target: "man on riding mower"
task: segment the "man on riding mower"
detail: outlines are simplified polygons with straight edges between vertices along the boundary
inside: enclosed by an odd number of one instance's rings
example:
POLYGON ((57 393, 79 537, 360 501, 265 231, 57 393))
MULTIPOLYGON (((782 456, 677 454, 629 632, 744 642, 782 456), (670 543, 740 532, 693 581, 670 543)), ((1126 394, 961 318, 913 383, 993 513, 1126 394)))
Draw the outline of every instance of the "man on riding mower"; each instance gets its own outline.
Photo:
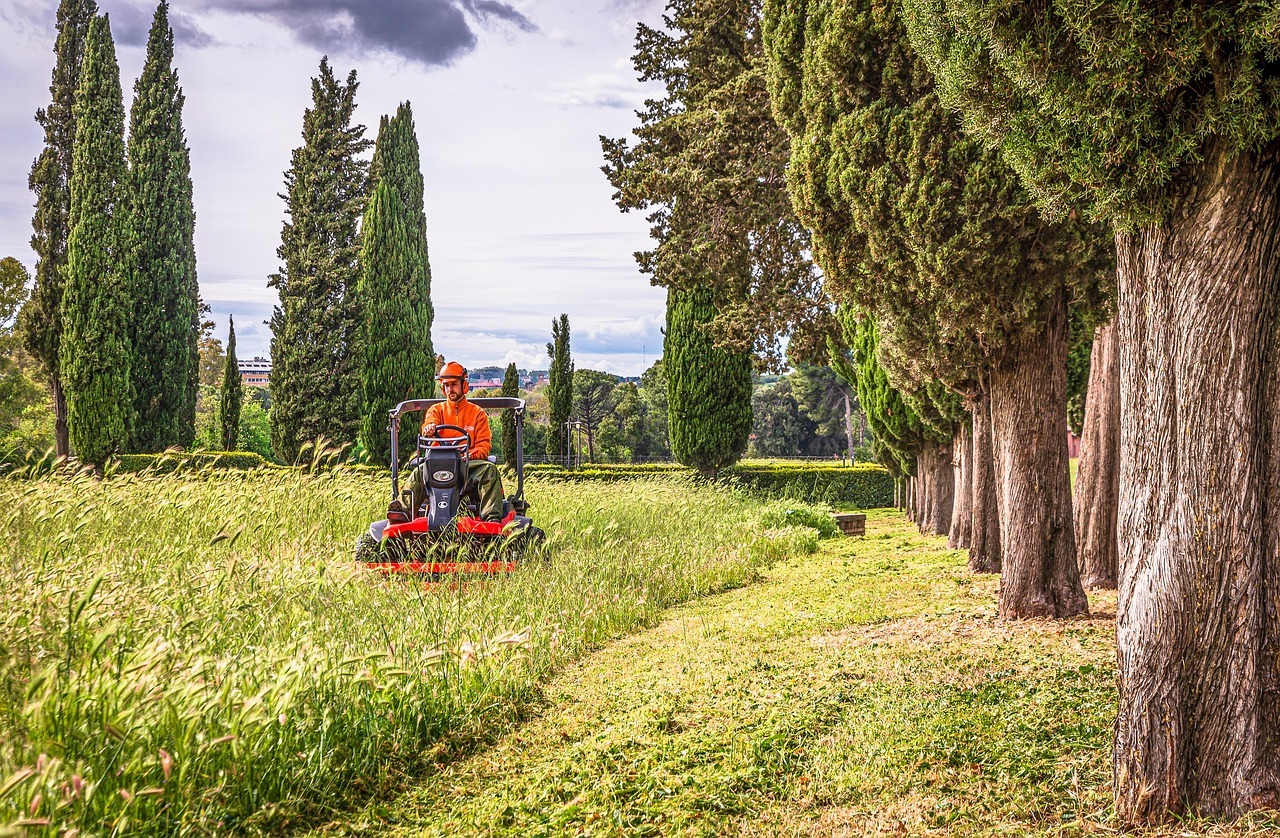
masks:
MULTIPOLYGON (((495 464, 487 460, 491 447, 491 430, 486 411, 468 401, 466 395, 469 390, 467 371, 460 363, 451 361, 443 366, 437 376, 445 401, 434 405, 425 412, 421 433, 424 438, 437 437, 437 425, 454 425, 465 429, 470 438, 468 469, 470 483, 476 487, 480 501, 479 518, 495 522, 502 520, 503 492, 499 471, 495 464)), ((415 469, 408 482, 415 506, 420 503, 423 490, 418 473, 415 469)), ((442 428, 438 433, 442 437, 458 437, 459 432, 442 428)))

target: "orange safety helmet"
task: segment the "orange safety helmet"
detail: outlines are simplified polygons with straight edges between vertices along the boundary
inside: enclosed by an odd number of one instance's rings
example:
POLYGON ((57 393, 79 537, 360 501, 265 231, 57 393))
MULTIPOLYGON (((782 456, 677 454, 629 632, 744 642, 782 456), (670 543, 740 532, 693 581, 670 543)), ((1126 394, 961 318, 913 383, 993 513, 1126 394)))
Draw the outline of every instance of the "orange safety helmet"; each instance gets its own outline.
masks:
POLYGON ((436 378, 439 382, 449 378, 455 378, 460 380, 463 386, 463 392, 466 393, 469 389, 469 384, 467 370, 459 363, 455 361, 450 361, 444 365, 438 373, 436 378))

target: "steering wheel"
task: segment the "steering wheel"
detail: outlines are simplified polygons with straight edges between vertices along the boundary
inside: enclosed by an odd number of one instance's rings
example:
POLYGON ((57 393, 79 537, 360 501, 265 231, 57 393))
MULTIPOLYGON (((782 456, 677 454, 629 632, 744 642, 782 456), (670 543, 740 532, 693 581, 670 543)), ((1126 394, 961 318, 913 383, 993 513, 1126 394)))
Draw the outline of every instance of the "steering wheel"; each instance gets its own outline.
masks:
POLYGON ((461 448, 464 452, 468 452, 471 446, 471 438, 468 432, 462 427, 450 424, 436 424, 434 436, 420 436, 426 445, 446 447, 461 448), (440 430, 449 430, 458 432, 461 437, 440 437, 440 430))

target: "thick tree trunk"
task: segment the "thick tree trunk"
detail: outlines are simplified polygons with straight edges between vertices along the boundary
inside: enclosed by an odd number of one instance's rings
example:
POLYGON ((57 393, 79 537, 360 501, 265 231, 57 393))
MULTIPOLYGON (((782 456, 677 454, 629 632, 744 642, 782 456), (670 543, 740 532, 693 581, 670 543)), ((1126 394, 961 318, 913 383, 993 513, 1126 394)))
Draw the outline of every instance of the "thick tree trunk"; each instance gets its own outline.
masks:
POLYGON ((948 535, 952 514, 954 490, 951 443, 925 445, 917 456, 917 481, 920 488, 920 495, 917 501, 918 516, 916 521, 922 533, 932 535, 948 535))
POLYGON ((1119 441, 1120 425, 1118 360, 1115 323, 1109 323, 1096 330, 1093 345, 1080 457, 1074 494, 1075 533, 1082 583, 1087 588, 1116 588, 1118 574, 1117 520, 1119 479, 1119 441))
POLYGON ((67 404, 65 394, 60 382, 55 376, 51 382, 54 401, 55 415, 55 453, 58 458, 65 458, 70 455, 69 434, 67 415, 67 404))
POLYGON ((972 477, 970 473, 973 452, 972 429, 968 422, 960 422, 953 439, 954 502, 949 531, 948 547, 955 549, 966 549, 970 546, 972 529, 972 477))
POLYGON ((993 447, 1001 523, 1002 573, 998 608, 1002 618, 1067 617, 1087 612, 1087 602, 1076 565, 1067 451, 1066 398, 1066 329, 1065 294, 1059 294, 1041 334, 1005 351, 991 367, 990 382, 993 447))
POLYGON ((1280 807, 1280 409, 1277 336, 1280 279, 1280 160, 1247 153, 1229 161, 1220 150, 1211 150, 1194 173, 1172 220, 1118 238, 1120 390, 1121 394, 1119 548, 1121 559, 1117 624, 1119 702, 1114 751, 1116 810, 1126 824, 1158 823, 1184 811, 1229 816, 1253 807, 1280 807))
POLYGON ((990 398, 986 392, 981 392, 972 402, 970 410, 973 422, 972 440, 973 452, 971 471, 972 483, 971 499, 972 519, 969 567, 975 573, 999 573, 1001 569, 1000 530, 1000 518, 996 486, 991 431, 990 398))

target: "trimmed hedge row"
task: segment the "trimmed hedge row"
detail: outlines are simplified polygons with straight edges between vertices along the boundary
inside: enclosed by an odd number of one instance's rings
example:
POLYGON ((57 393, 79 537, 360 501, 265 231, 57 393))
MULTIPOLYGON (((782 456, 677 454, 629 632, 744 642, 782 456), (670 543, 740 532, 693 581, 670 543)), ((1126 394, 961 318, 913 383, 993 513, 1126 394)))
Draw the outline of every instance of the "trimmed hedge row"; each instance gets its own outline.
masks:
MULTIPOLYGON (((722 472, 721 479, 763 496, 830 505, 851 505, 861 508, 891 507, 894 497, 894 481, 888 471, 877 464, 859 464, 852 466, 823 463, 784 463, 756 465, 747 463, 735 466, 722 472)), ((693 469, 673 464, 596 464, 576 470, 567 470, 559 466, 542 464, 525 468, 526 475, 551 480, 586 481, 614 481, 669 474, 691 477, 697 474, 693 469)))

